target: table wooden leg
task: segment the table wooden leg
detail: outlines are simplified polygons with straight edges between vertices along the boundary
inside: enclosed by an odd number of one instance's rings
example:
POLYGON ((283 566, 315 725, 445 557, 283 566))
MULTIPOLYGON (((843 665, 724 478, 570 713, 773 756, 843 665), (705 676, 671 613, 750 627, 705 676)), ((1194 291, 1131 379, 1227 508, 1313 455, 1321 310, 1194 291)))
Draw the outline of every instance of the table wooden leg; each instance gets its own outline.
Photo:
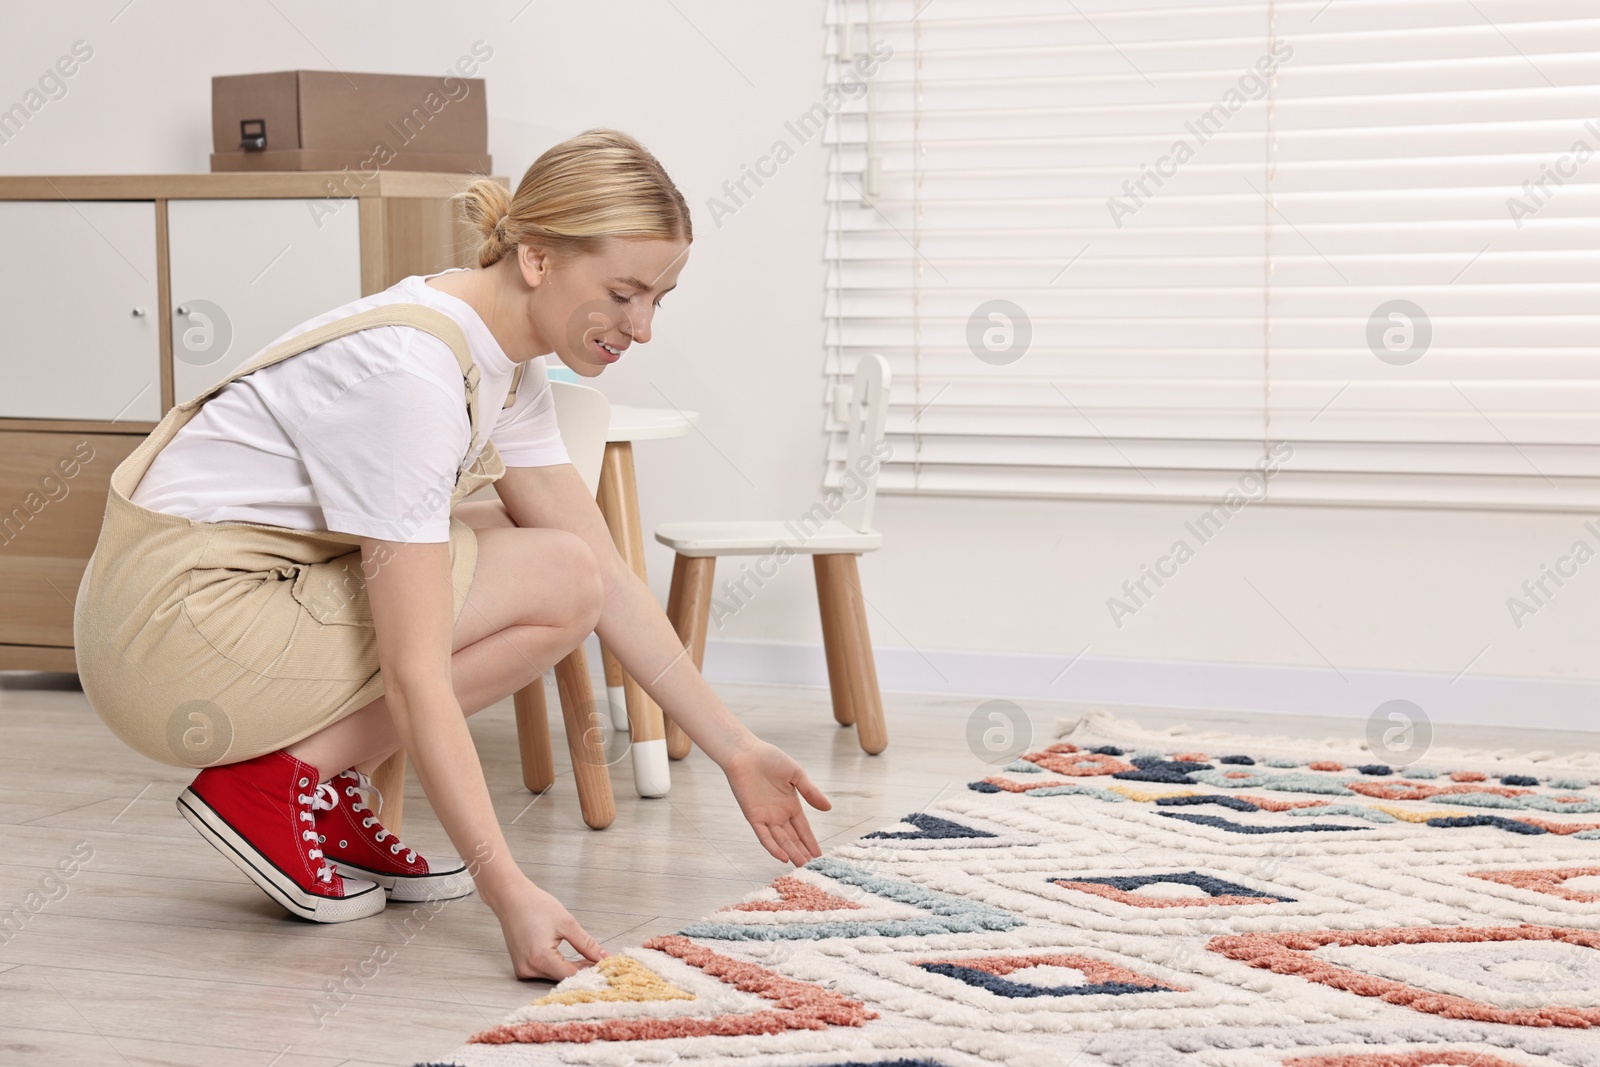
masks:
MULTIPOLYGON (((716 557, 690 557, 676 555, 667 609, 667 614, 696 669, 702 669, 716 557)), ((666 727, 669 757, 682 760, 692 748, 689 737, 668 717, 666 727)))
POLYGON ((692 748, 692 742, 680 726, 670 717, 663 714, 668 759, 675 760, 680 760, 686 757, 692 748))
MULTIPOLYGON (((608 442, 604 455, 598 495, 599 504, 620 555, 641 580, 646 578, 642 530, 639 517, 631 442, 608 442)), ((629 718, 636 789, 641 797, 664 797, 670 788, 670 773, 663 715, 660 708, 625 670, 623 676, 625 700, 629 718)))
POLYGON ((607 700, 614 728, 621 730, 630 729, 626 703, 624 677, 624 671, 620 663, 602 641, 601 649, 607 695, 607 700))

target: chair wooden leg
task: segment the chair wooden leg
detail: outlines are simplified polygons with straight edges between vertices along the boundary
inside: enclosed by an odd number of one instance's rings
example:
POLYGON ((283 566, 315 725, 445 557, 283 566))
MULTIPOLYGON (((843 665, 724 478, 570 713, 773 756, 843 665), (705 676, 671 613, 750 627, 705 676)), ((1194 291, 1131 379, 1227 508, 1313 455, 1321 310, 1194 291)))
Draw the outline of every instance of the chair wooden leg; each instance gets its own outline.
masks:
POLYGON ((846 649, 850 664, 852 701, 859 741, 864 751, 870 754, 880 753, 887 745, 888 740, 880 687, 877 676, 864 597, 861 589, 856 555, 843 555, 840 569, 845 579, 845 588, 841 591, 854 615, 852 638, 846 649))
MULTIPOLYGON (((675 561, 667 608, 667 615, 697 670, 702 669, 716 557, 688 557, 677 554, 675 561)), ((689 737, 667 716, 666 729, 669 756, 673 759, 683 759, 692 747, 689 737)))
POLYGON ((855 554, 815 555, 814 560, 829 665, 830 683, 838 718, 841 683, 845 689, 861 746, 868 754, 877 754, 887 746, 887 735, 855 554), (835 632, 831 644, 826 636, 830 628, 835 632))
POLYGON ((382 807, 379 813, 383 826, 398 837, 403 823, 403 807, 407 766, 406 751, 402 748, 377 765, 368 775, 382 797, 382 807))
POLYGON ((583 819, 592 829, 604 829, 615 819, 615 806, 603 745, 604 721, 594 699, 584 651, 581 644, 557 665, 556 674, 567 738, 583 819))
POLYGON ((550 737, 544 676, 542 674, 513 696, 524 786, 531 791, 542 794, 550 788, 554 781, 553 755, 550 737))
POLYGON ((856 716, 848 682, 847 657, 842 643, 848 627, 839 620, 845 618, 833 574, 833 564, 827 562, 841 557, 818 555, 813 557, 817 589, 834 716, 839 725, 848 726, 855 724, 856 716))

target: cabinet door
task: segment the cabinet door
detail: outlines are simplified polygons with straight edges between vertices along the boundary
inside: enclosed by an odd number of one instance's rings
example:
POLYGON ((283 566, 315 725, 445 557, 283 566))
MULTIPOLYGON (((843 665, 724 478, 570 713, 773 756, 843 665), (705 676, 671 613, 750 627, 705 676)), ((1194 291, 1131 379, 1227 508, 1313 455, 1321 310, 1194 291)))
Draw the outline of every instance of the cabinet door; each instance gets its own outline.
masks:
POLYGON ((169 200, 168 227, 175 401, 182 403, 231 373, 275 339, 302 322, 360 297, 359 205, 353 200, 337 202, 339 208, 330 215, 326 201, 297 199, 169 200))
POLYGON ((161 417, 160 354, 155 208, 150 201, 0 201, 0 352, 0 416, 15 418, 154 421, 161 417))
POLYGON ((69 647, 74 643, 73 616, 79 583, 100 534, 111 473, 146 437, 142 434, 0 431, 0 518, 0 644, 69 647))

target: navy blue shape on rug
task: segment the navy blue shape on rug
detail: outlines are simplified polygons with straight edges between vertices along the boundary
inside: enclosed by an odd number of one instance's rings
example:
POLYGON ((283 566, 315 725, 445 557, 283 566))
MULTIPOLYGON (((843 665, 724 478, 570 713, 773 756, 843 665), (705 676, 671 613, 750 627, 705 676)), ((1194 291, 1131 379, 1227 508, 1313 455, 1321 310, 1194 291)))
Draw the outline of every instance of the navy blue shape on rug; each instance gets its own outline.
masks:
POLYGON ((1086 983, 1079 985, 1047 987, 1027 985, 981 970, 942 963, 918 963, 918 967, 928 972, 956 979, 968 985, 983 989, 1000 996, 1012 998, 1106 994, 1128 994, 1172 991, 1171 987, 1160 985, 1139 985, 1123 982, 1086 983))
MULTIPOLYGON (((1240 824, 1218 816, 1173 812, 1157 812, 1162 817, 1172 818, 1242 834, 1262 834, 1335 831, 1352 831, 1366 829, 1370 827, 1313 823, 1281 826, 1260 826, 1240 824)), ((1431 826, 1437 820, 1430 820, 1431 826)))
POLYGON ((1472 815, 1456 817, 1439 817, 1426 820, 1426 825, 1434 827, 1451 828, 1482 826, 1491 826, 1512 832, 1528 835, 1535 835, 1548 833, 1544 828, 1513 819, 1487 815, 1472 815))
POLYGON ((1261 811, 1259 806, 1241 798, 1224 795, 1206 795, 1192 794, 1179 796, 1157 797, 1155 803, 1159 806, 1186 806, 1202 804, 1215 804, 1239 811, 1261 811))
POLYGON ((902 840, 907 841, 920 840, 995 838, 996 834, 966 826, 951 820, 941 818, 920 812, 907 815, 902 821, 919 828, 915 831, 877 831, 863 835, 863 839, 902 840))
POLYGON ((1124 780, 1154 782, 1168 784, 1196 784, 1189 775, 1194 771, 1215 769, 1211 763, 1180 760, 1164 760, 1152 757, 1140 757, 1132 760, 1135 770, 1115 773, 1111 777, 1124 780))
POLYGON ((1201 890, 1211 897, 1224 896, 1258 898, 1276 902, 1295 903, 1294 899, 1260 891, 1210 875, 1190 871, 1161 874, 1089 877, 1053 876, 1046 881, 1055 882, 1060 880, 1101 885, 1127 892, 1131 892, 1153 884, 1168 883, 1190 886, 1201 890))

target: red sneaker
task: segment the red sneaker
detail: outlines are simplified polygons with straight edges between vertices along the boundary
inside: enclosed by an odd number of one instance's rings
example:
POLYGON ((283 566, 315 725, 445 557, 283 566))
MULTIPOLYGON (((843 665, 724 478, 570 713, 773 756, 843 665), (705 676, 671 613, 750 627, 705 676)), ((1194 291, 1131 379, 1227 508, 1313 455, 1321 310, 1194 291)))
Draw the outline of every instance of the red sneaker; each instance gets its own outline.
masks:
MULTIPOLYGON (((406 902, 452 899, 470 895, 475 885, 464 864, 452 857, 452 862, 432 862, 402 844, 393 833, 381 825, 363 795, 364 790, 376 791, 367 775, 350 768, 321 788, 328 791, 316 800, 318 840, 339 872, 345 876, 371 880, 383 887, 393 901, 406 902)), ((381 793, 377 804, 382 807, 381 793)))
POLYGON ((317 770, 280 750, 247 761, 205 768, 177 800, 178 809, 200 834, 290 913, 319 922, 342 922, 381 913, 387 900, 375 882, 341 877, 318 849, 313 804, 319 793, 317 770))

